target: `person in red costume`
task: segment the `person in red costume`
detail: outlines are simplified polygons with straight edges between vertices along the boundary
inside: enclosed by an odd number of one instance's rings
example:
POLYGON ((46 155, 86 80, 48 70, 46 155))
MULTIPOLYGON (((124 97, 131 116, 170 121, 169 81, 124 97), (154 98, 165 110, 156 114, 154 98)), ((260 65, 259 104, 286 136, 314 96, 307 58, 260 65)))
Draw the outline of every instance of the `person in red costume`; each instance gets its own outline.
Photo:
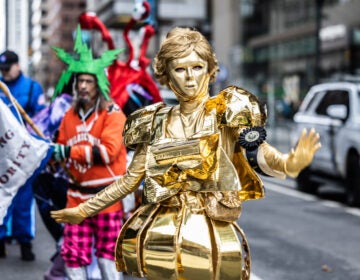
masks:
MULTIPOLYGON (((126 115, 128 115, 143 106, 162 101, 162 99, 157 84, 148 72, 147 68, 151 60, 146 57, 146 53, 150 39, 155 33, 154 27, 148 22, 143 28, 143 39, 140 48, 139 56, 136 62, 134 55, 134 48, 129 37, 129 32, 138 22, 147 18, 150 13, 150 4, 146 1, 137 1, 133 10, 132 17, 124 29, 123 36, 128 48, 128 59, 126 62, 115 60, 112 65, 108 68, 108 77, 111 87, 111 97, 120 107, 126 115)), ((113 40, 109 31, 99 18, 93 13, 82 13, 79 18, 79 22, 82 28, 91 30, 95 29, 100 31, 102 36, 103 41, 107 43, 108 49, 114 49, 115 47, 113 40)))

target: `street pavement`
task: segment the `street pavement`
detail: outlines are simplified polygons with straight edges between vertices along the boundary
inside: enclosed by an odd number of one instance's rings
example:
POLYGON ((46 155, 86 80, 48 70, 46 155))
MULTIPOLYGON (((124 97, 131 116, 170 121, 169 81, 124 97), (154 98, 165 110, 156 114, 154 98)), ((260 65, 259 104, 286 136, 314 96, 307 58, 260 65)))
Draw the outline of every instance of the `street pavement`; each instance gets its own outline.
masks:
POLYGON ((7 244, 6 248, 7 250, 7 257, 3 259, 0 259, 0 280, 21 280, 25 279, 32 280, 39 280, 43 279, 43 275, 48 268, 51 264, 50 258, 54 254, 55 250, 55 243, 43 224, 40 217, 37 212, 36 221, 37 222, 36 229, 36 237, 33 243, 33 250, 36 255, 36 260, 29 262, 22 261, 20 258, 20 249, 17 243, 11 244, 7 244))
MULTIPOLYGON (((36 233, 36 237, 33 243, 33 250, 36 255, 36 260, 32 262, 20 261, 20 247, 16 244, 11 244, 7 245, 7 257, 3 259, 0 259, 0 280, 42 280, 44 274, 51 265, 50 259, 55 252, 55 242, 44 226, 38 212, 36 212, 37 216, 36 233)), ((291 123, 282 122, 274 129, 268 129, 268 142, 276 147, 282 152, 288 152, 290 147, 290 139, 291 123)), ((123 280, 139 279, 125 275, 123 280)))
MULTIPOLYGON (((17 243, 7 244, 6 248, 7 252, 7 257, 3 259, 0 257, 0 280, 40 280, 44 279, 44 274, 52 264, 51 259, 56 250, 55 242, 45 227, 37 210, 36 213, 36 236, 33 242, 33 250, 36 255, 35 261, 28 262, 20 260, 20 249, 17 243)), ((129 280, 142 279, 128 276, 129 275, 124 275, 124 280, 129 280)), ((96 277, 90 280, 100 280, 96 277)))

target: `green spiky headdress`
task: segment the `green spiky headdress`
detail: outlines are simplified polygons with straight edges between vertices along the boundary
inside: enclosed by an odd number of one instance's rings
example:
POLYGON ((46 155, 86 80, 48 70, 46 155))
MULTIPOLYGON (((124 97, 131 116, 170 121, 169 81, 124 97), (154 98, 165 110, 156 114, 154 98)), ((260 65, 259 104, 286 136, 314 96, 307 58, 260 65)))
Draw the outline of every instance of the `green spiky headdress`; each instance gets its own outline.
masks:
POLYGON ((93 58, 92 51, 82 40, 81 31, 80 25, 78 25, 76 35, 74 50, 78 54, 78 58, 74 58, 73 56, 66 52, 62 49, 55 47, 53 47, 57 55, 64 63, 68 64, 68 69, 63 71, 59 80, 55 88, 54 94, 52 100, 61 92, 63 88, 69 81, 72 75, 76 73, 92 74, 92 75, 96 76, 97 81, 100 91, 104 95, 106 100, 110 100, 109 93, 109 82, 105 73, 105 68, 113 63, 119 53, 120 53, 125 49, 108 50, 102 54, 100 58, 96 59, 93 58))

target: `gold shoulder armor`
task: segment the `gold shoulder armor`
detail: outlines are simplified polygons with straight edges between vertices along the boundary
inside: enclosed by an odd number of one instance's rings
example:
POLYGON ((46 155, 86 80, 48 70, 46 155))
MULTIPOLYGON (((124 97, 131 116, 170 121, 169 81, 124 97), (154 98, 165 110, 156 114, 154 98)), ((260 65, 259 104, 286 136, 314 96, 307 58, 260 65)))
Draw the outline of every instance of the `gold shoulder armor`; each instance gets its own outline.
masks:
POLYGON ((135 148, 136 145, 142 143, 146 143, 150 142, 152 131, 153 121, 156 113, 160 108, 165 107, 165 104, 161 102, 158 102, 135 111, 127 117, 123 133, 124 143, 127 147, 131 148, 135 148))
POLYGON ((263 126, 265 126, 267 115, 265 106, 262 106, 256 96, 248 91, 242 88, 234 86, 230 86, 219 92, 218 96, 212 97, 219 100, 215 103, 221 104, 222 102, 226 106, 222 106, 216 105, 221 110, 217 110, 218 115, 220 113, 219 119, 222 126, 235 127, 263 126))

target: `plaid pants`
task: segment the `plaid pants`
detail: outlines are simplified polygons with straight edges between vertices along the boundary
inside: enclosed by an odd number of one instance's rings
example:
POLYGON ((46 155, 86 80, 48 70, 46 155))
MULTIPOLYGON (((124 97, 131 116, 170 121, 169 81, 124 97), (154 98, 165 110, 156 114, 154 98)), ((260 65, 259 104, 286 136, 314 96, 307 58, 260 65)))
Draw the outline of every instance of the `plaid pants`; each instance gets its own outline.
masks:
POLYGON ((90 265, 92 261, 92 251, 95 247, 95 256, 98 258, 104 258, 114 260, 114 252, 117 238, 122 225, 122 211, 117 211, 117 212, 102 214, 98 214, 92 217, 85 219, 81 224, 66 224, 64 230, 64 238, 61 250, 61 255, 68 267, 77 267, 90 265))

